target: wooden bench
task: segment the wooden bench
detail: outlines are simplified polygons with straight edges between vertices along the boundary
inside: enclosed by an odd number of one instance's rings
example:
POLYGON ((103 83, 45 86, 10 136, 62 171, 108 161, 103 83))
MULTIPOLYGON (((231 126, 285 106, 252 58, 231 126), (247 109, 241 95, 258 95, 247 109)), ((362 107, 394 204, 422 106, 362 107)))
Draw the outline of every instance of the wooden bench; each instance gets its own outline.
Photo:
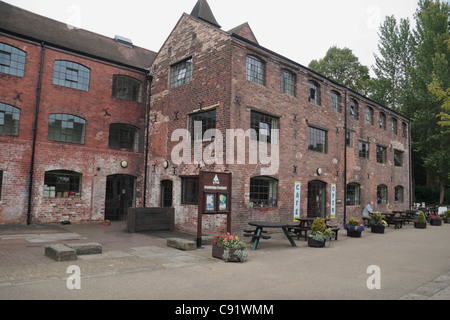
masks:
POLYGON ((369 227, 372 219, 370 218, 372 217, 364 216, 362 218, 364 227, 369 227))
POLYGON ((393 218, 388 221, 387 220, 388 225, 389 225, 393 224, 395 229, 400 229, 405 224, 405 220, 404 218, 400 218, 396 217, 397 218, 393 218))
POLYGON ((338 226, 326 226, 326 228, 329 228, 334 232, 335 236, 335 240, 338 240, 338 233, 340 229, 338 226))
POLYGON ((305 241, 307 241, 307 232, 311 230, 311 228, 309 227, 300 227, 297 225, 291 226, 293 225, 289 226, 288 227, 288 231, 293 233, 294 234, 290 236, 297 237, 298 241, 301 237, 304 237, 305 241))

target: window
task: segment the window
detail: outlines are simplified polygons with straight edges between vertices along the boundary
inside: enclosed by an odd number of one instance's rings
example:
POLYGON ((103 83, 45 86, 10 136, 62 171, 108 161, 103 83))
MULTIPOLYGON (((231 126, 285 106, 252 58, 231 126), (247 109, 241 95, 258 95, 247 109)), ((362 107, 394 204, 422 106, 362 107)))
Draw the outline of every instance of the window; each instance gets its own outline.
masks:
POLYGON ((3 171, 0 170, 0 201, 2 198, 2 191, 3 175, 3 171))
POLYGON ((172 66, 171 65, 170 86, 172 88, 174 88, 189 82, 191 82, 192 78, 192 58, 187 59, 172 66))
POLYGON ((138 150, 139 138, 139 129, 133 126, 125 124, 119 124, 110 124, 109 141, 109 148, 115 148, 133 150, 138 150))
POLYGON ((284 93, 288 94, 292 96, 295 96, 295 89, 296 75, 291 72, 287 70, 281 70, 281 92, 284 93))
POLYGON ((330 98, 331 110, 336 112, 340 113, 341 109, 340 108, 340 95, 339 93, 335 91, 331 91, 330 96, 330 98))
POLYGON ((308 101, 315 104, 320 105, 320 89, 319 85, 315 82, 313 81, 309 81, 308 94, 308 101))
POLYGON ((382 130, 386 130, 386 115, 384 113, 380 112, 379 123, 379 128, 382 130))
POLYGON ((264 177, 258 177, 250 179, 250 207, 277 207, 278 183, 278 181, 272 178, 264 177))
POLYGON ((82 175, 76 172, 69 171, 63 170, 58 170, 56 171, 51 171, 45 172, 44 185, 44 197, 57 198, 81 198, 81 185, 82 175))
POLYGON ((198 204, 198 195, 199 183, 199 179, 198 177, 195 177, 191 178, 182 178, 182 204, 198 204))
POLYGON ((189 116, 189 131, 191 135, 191 139, 194 141, 203 140, 203 137, 206 131, 210 129, 216 129, 216 109, 210 111, 194 114, 189 116), (200 129, 201 126, 201 131, 200 129))
POLYGON ((308 150, 316 151, 319 152, 323 153, 327 153, 327 131, 312 127, 308 127, 308 150))
POLYGON ((398 150, 394 150, 394 165, 397 167, 402 167, 403 165, 403 152, 398 150))
POLYGON ((377 162, 380 163, 385 164, 386 162, 386 156, 387 148, 382 146, 377 145, 377 149, 376 154, 377 162))
POLYGON ((18 136, 19 130, 20 113, 20 109, 14 107, 0 102, 0 134, 8 135, 13 136, 18 136))
POLYGON ((403 196, 404 188, 402 186, 398 186, 396 187, 395 188, 395 200, 394 198, 395 203, 403 203, 403 196))
POLYGON ((353 131, 349 130, 347 130, 346 135, 346 146, 351 147, 353 146, 353 131))
POLYGON ((263 62, 257 58, 253 56, 247 56, 246 68, 247 70, 247 80, 261 85, 264 85, 265 73, 265 66, 263 62))
POLYGON ((397 119, 393 118, 392 117, 391 124, 391 130, 394 135, 397 135, 397 119))
POLYGON ((161 181, 161 207, 166 208, 171 208, 173 204, 172 197, 173 199, 173 182, 169 180, 163 180, 165 181, 161 181))
POLYGON ((380 204, 387 204, 387 186, 385 185, 379 185, 377 188, 377 203, 380 204))
POLYGON ((355 99, 350 99, 350 107, 349 112, 350 118, 355 119, 355 120, 359 119, 359 113, 358 108, 359 110, 358 104, 355 99))
POLYGON ((252 131, 251 136, 253 140, 261 141, 269 143, 278 144, 278 140, 279 138, 278 134, 279 124, 279 118, 278 118, 261 113, 253 111, 251 113, 251 127, 252 131))
POLYGON ((355 183, 351 183, 347 185, 347 205, 351 206, 360 205, 360 185, 355 183))
POLYGON ((407 137, 407 124, 403 122, 402 125, 402 137, 405 138, 407 137))
POLYGON ((359 141, 359 158, 363 158, 368 159, 369 157, 369 142, 359 141))
POLYGON ((373 120, 374 112, 372 108, 368 106, 366 106, 366 124, 373 125, 373 120))
POLYGON ((60 60, 56 60, 54 67, 53 84, 84 91, 89 91, 90 74, 90 70, 83 66, 74 62, 60 60))
POLYGON ((83 119, 72 115, 64 114, 51 114, 49 118, 48 139, 53 141, 68 142, 73 143, 84 144, 85 133, 85 129, 86 121, 83 119))
POLYGON ((25 68, 26 60, 26 53, 20 49, 16 48, 4 43, 0 43, 0 72, 3 73, 20 77, 23 77, 25 68))
POLYGON ((141 93, 142 83, 136 79, 127 76, 119 75, 114 75, 113 80, 112 96, 121 99, 129 101, 137 102, 141 102, 141 93))

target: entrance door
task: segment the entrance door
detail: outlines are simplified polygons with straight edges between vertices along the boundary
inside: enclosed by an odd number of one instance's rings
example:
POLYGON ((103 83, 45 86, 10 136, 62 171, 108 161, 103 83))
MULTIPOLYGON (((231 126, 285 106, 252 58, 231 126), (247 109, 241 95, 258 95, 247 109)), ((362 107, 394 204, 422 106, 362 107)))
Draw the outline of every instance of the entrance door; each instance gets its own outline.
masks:
POLYGON ((123 221, 127 219, 128 208, 135 206, 135 198, 136 178, 132 176, 124 175, 113 175, 107 177, 106 192, 105 215, 105 220, 116 221, 123 221))
POLYGON ((308 211, 307 213, 308 217, 320 217, 325 218, 326 208, 326 183, 319 181, 312 181, 308 183, 308 211))
POLYGON ((173 185, 172 181, 168 180, 163 180, 165 181, 161 181, 161 207, 166 208, 170 208, 172 207, 173 193, 173 185))

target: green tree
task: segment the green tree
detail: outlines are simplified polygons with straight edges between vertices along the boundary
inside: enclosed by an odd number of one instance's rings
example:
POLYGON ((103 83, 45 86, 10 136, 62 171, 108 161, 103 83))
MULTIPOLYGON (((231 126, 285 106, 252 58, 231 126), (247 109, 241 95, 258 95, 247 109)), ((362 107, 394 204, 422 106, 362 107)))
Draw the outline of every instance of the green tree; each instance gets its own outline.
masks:
POLYGON ((309 65, 309 68, 325 76, 354 90, 363 94, 367 94, 370 80, 369 71, 368 67, 365 66, 360 63, 358 58, 353 54, 352 50, 345 48, 341 49, 333 45, 327 52, 324 58, 319 60, 312 60, 309 65))

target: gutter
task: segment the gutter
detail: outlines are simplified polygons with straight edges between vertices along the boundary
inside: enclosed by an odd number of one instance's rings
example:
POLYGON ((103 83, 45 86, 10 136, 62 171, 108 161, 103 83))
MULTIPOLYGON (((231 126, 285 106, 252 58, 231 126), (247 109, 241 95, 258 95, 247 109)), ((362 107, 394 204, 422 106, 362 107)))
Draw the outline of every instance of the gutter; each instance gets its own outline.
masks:
POLYGON ((41 58, 39 75, 38 86, 37 84, 36 94, 35 117, 33 127, 33 134, 32 132, 33 137, 31 158, 29 178, 28 202, 27 215, 27 225, 30 225, 32 222, 32 203, 33 187, 34 173, 35 157, 37 136, 38 124, 39 111, 41 95, 43 70, 45 54, 45 44, 43 41, 41 44, 41 58))

